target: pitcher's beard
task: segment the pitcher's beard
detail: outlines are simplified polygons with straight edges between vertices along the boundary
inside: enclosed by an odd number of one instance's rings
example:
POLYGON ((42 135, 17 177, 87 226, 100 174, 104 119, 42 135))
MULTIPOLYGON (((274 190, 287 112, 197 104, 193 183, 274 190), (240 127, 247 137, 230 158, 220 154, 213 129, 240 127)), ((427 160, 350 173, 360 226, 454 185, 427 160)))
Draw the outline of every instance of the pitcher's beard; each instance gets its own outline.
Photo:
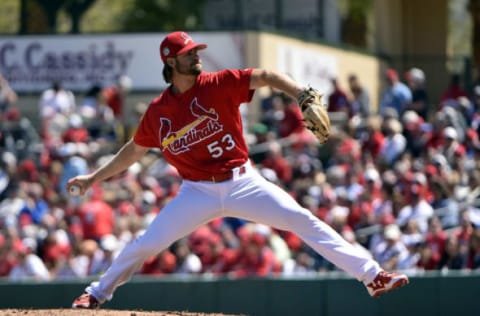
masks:
POLYGON ((200 63, 192 65, 190 68, 186 69, 188 70, 182 69, 176 63, 176 71, 181 74, 186 75, 199 75, 202 71, 202 66, 200 63))
POLYGON ((201 66, 197 67, 198 66, 195 66, 191 68, 191 74, 195 75, 199 75, 202 71, 202 67, 201 66))

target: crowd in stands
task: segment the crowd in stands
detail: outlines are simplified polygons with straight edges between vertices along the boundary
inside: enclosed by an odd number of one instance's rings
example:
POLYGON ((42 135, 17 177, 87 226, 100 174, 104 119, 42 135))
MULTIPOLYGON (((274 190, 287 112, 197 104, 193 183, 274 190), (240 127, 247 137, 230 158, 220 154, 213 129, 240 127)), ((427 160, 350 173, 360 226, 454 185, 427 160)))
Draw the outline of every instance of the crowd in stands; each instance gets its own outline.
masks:
MULTIPOLYGON (((284 188, 303 206, 330 225, 352 244, 377 260, 385 269, 409 271, 480 269, 480 139, 480 84, 471 90, 462 88, 459 76, 453 76, 450 84, 439 98, 430 97, 425 87, 426 76, 421 69, 411 68, 402 79, 395 69, 385 71, 385 90, 377 107, 357 75, 347 77, 349 88, 344 90, 336 79, 332 79, 332 92, 325 97, 329 112, 343 115, 344 119, 335 123, 331 139, 321 147, 303 125, 302 116, 295 100, 273 91, 261 101, 261 118, 245 131, 251 150, 251 161, 264 177, 284 188)), ((65 191, 66 181, 73 176, 87 173, 105 162, 123 143, 128 135, 122 125, 125 96, 131 86, 129 78, 123 76, 115 87, 94 86, 83 95, 75 95, 57 83, 42 93, 38 103, 41 126, 39 131, 17 108, 18 97, 2 77, 0 84, 0 276, 14 280, 30 278, 45 280, 86 277, 101 274, 125 245, 141 234, 166 203, 176 195, 181 181, 175 169, 167 164, 158 150, 153 149, 124 172, 105 182, 96 184, 84 197, 69 196, 65 191)), ((138 274, 158 276, 169 274, 207 274, 237 277, 277 275, 311 275, 338 269, 314 252, 293 233, 234 218, 220 218, 201 227, 144 263, 138 274)), ((139 119, 146 108, 146 104, 136 104, 133 112, 139 119)))

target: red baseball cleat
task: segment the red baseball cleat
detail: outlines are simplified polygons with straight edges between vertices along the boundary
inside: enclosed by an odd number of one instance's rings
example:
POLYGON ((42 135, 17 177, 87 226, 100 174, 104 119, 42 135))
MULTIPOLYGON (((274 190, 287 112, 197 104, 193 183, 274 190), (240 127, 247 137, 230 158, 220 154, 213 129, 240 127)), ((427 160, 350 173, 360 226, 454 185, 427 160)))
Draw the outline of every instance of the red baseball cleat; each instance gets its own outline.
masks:
POLYGON ((98 300, 92 295, 88 293, 83 293, 80 297, 76 298, 72 304, 72 308, 83 309, 95 309, 99 308, 100 304, 98 300))
POLYGON ((378 297, 384 293, 395 289, 403 286, 409 283, 409 279, 406 275, 387 272, 386 271, 382 271, 378 273, 374 280, 366 286, 369 293, 374 298, 378 297))

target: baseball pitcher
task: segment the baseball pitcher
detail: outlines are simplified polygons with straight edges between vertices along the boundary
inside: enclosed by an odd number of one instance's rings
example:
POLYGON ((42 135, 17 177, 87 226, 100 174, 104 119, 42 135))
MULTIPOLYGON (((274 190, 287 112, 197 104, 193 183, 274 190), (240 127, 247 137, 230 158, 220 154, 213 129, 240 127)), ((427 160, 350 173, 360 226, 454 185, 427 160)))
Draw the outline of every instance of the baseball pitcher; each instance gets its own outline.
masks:
POLYGON ((105 180, 121 172, 138 160, 151 148, 159 148, 168 162, 176 168, 183 179, 179 193, 160 212, 143 235, 125 247, 98 281, 89 285, 83 294, 73 302, 73 308, 97 308, 104 302, 111 299, 116 288, 129 280, 148 258, 160 252, 201 225, 219 217, 236 217, 265 224, 279 229, 292 231, 318 253, 365 284, 369 293, 374 297, 408 283, 407 276, 383 271, 377 263, 358 251, 331 228, 297 203, 288 193, 260 176, 250 164, 247 145, 242 134, 242 125, 239 104, 250 102, 255 89, 266 86, 273 87, 297 99, 303 113, 306 125, 321 143, 327 141, 330 130, 328 114, 321 103, 319 94, 315 89, 302 87, 284 74, 262 69, 228 69, 215 72, 204 72, 198 52, 208 47, 204 44, 197 44, 186 32, 174 32, 167 35, 160 45, 160 55, 164 65, 163 74, 165 81, 171 85, 158 97, 152 101, 143 117, 133 138, 118 151, 112 160, 90 174, 78 176, 69 180, 68 187, 77 186, 82 194, 95 182, 105 180))

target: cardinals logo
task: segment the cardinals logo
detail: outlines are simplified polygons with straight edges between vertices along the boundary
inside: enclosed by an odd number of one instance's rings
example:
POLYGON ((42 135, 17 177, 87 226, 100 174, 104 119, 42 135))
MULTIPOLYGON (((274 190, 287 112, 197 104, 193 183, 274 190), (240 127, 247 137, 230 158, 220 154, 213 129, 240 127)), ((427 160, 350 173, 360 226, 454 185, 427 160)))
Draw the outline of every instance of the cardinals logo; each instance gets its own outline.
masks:
POLYGON ((190 36, 183 32, 182 31, 180 35, 183 40, 184 38, 184 45, 187 45, 188 42, 193 42, 192 38, 190 36))
POLYGON ((197 98, 194 98, 190 105, 190 110, 192 114, 196 119, 183 127, 177 131, 172 131, 171 121, 166 118, 160 118, 159 138, 164 149, 169 149, 174 154, 182 153, 189 150, 190 146, 206 139, 223 130, 223 126, 218 121, 218 115, 212 107, 208 110, 199 104, 197 98), (208 122, 205 124, 201 123, 208 122))

